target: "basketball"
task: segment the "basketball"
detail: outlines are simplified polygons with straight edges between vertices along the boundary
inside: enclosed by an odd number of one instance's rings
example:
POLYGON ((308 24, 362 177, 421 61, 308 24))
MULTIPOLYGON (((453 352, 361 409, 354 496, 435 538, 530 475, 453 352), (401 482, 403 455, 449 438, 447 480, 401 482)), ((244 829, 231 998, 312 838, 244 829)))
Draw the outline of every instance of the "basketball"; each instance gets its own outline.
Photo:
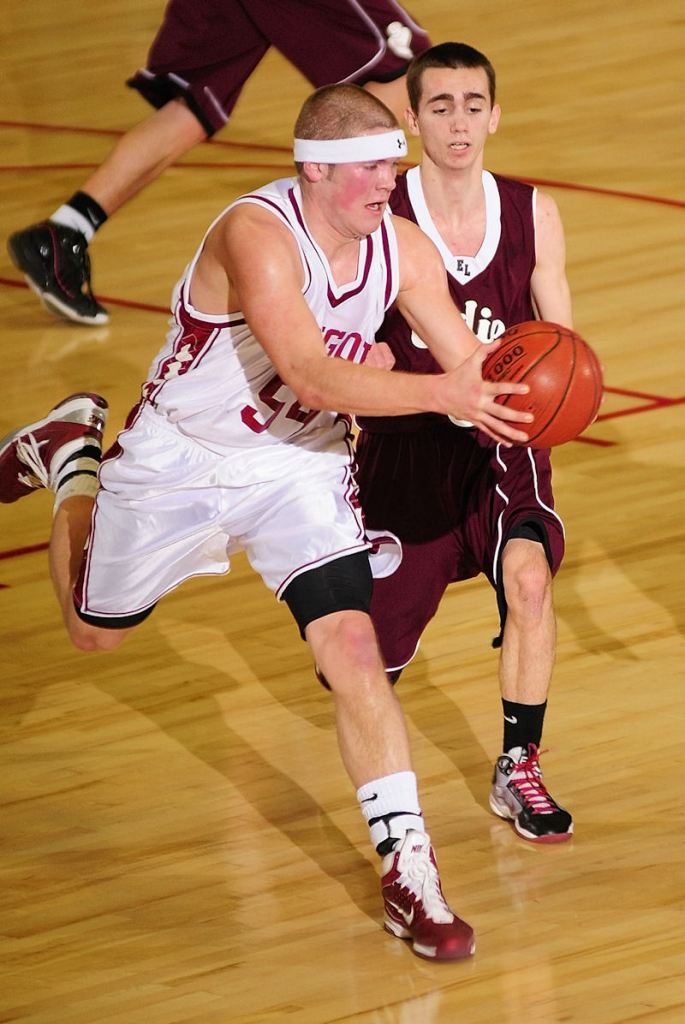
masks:
POLYGON ((487 356, 482 367, 483 378, 495 382, 506 381, 529 384, 530 392, 526 395, 503 395, 496 400, 511 409, 534 414, 534 421, 521 427, 529 436, 527 445, 540 448, 556 446, 572 440, 584 431, 595 419, 601 402, 603 383, 602 367, 594 351, 581 337, 569 328, 546 321, 527 321, 511 327, 502 334, 497 349, 487 356))

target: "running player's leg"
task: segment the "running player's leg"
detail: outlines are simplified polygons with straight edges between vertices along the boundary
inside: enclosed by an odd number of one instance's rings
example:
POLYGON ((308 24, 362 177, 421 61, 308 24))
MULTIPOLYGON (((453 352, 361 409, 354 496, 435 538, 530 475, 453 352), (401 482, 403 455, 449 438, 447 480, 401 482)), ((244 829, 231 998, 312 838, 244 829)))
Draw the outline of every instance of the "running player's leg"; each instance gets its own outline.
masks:
POLYGON ((110 316, 91 291, 89 243, 108 218, 185 153, 225 125, 244 84, 270 46, 236 0, 171 0, 148 56, 148 65, 128 81, 156 109, 154 113, 122 135, 103 162, 72 196, 45 220, 13 233, 7 242, 11 257, 49 312, 79 323, 100 325, 108 322, 110 316))
MULTIPOLYGON (((312 651, 316 663, 328 681, 335 701, 338 738, 342 759, 350 777, 357 788, 369 780, 384 775, 412 770, 409 744, 404 717, 397 699, 386 678, 374 630, 368 613, 373 583, 367 551, 341 557, 298 575, 283 592, 283 599, 288 605, 312 651)), ((421 826, 418 817, 413 827, 421 826)))
POLYGON ((130 628, 103 628, 87 622, 80 618, 74 605, 74 587, 79 576, 84 556, 84 549, 90 532, 92 512, 94 501, 93 497, 76 496, 63 500, 54 517, 50 541, 49 556, 50 571, 53 585, 70 640, 79 650, 107 652, 116 649, 130 632, 130 628))
POLYGON ((344 610, 317 619, 306 628, 305 635, 317 664, 329 682, 335 704, 338 739, 343 763, 357 789, 369 780, 394 773, 412 771, 409 743, 403 714, 396 696, 386 679, 369 615, 360 612, 344 610))
POLYGON ((185 153, 208 137, 206 129, 182 99, 173 99, 121 136, 106 158, 81 187, 81 191, 94 199, 108 217, 155 179, 185 153))
POLYGON ((377 852, 382 856, 382 892, 384 900, 386 929, 396 936, 409 939, 416 954, 429 959, 457 959, 470 955, 474 949, 473 930, 450 910, 442 893, 436 861, 424 824, 403 713, 394 692, 385 675, 371 621, 364 608, 370 602, 372 577, 365 552, 345 556, 298 575, 282 594, 329 682, 335 703, 338 740, 343 762, 357 791, 357 797, 377 852))
MULTIPOLYGON (((382 869, 387 928, 397 936, 411 939, 416 954, 437 959, 455 959, 473 952, 473 931, 455 916, 444 901, 430 841, 425 832, 403 713, 385 673, 368 610, 372 592, 372 576, 362 517, 352 484, 349 438, 342 438, 337 450, 331 444, 326 458, 299 450, 279 453, 279 480, 260 486, 259 507, 251 506, 249 517, 233 531, 251 562, 277 596, 287 603, 317 663, 329 679, 335 706, 337 734, 342 760, 352 781, 375 848, 384 859, 382 869)), ((387 554, 383 558, 384 568, 390 564, 387 554)))
MULTIPOLYGON (((502 557, 502 576, 507 608, 500 662, 500 682, 502 697, 507 701, 530 705, 541 705, 546 701, 554 665, 556 648, 556 621, 553 605, 552 574, 542 541, 523 536, 513 536, 506 541, 502 557)), ((539 744, 539 736, 530 740, 539 744)))
POLYGON ((504 720, 502 750, 494 769, 490 805, 495 814, 512 820, 518 834, 531 841, 546 843, 563 841, 573 833, 573 816, 552 798, 544 782, 539 763, 540 745, 556 649, 556 624, 552 596, 552 572, 542 537, 548 540, 549 536, 539 522, 535 526, 541 535, 539 540, 532 539, 534 525, 521 523, 506 543, 502 559, 503 586, 506 597, 506 620, 503 631, 500 661, 500 682, 504 720))
POLYGON ((516 831, 524 838, 539 842, 555 842, 567 839, 574 829, 571 815, 554 801, 545 786, 539 764, 539 751, 556 650, 556 622, 553 605, 553 577, 562 562, 564 547, 563 525, 554 511, 549 453, 523 448, 499 453, 498 462, 507 467, 497 486, 507 503, 501 507, 497 525, 490 523, 490 547, 486 562, 489 567, 496 564, 495 538, 501 529, 503 547, 495 580, 492 568, 486 570, 496 587, 504 621, 499 669, 503 714, 503 750, 494 768, 490 805, 494 812, 513 821, 516 831))
POLYGON ((555 512, 548 452, 526 448, 504 450, 500 448, 488 478, 483 474, 483 484, 476 500, 484 511, 471 517, 474 527, 469 536, 483 569, 497 590, 503 623, 499 672, 501 693, 505 706, 505 751, 514 746, 540 745, 545 704, 550 685, 556 650, 556 623, 553 605, 553 579, 562 561, 564 549, 564 527, 555 512), (506 719, 527 719, 525 734, 506 719), (496 480, 495 497, 487 497, 483 491, 491 489, 496 480), (529 708, 529 712, 512 710, 513 705, 529 708), (495 463, 500 473, 495 474, 495 463))
POLYGON ((89 393, 77 393, 62 400, 42 418, 15 430, 0 442, 0 501, 13 502, 41 488, 49 489, 55 495, 49 555, 51 577, 66 626, 74 643, 84 649, 112 649, 123 637, 106 635, 78 621, 74 610, 72 593, 90 531, 92 510, 97 489, 97 475, 102 453, 102 440, 108 405, 102 397, 89 393))

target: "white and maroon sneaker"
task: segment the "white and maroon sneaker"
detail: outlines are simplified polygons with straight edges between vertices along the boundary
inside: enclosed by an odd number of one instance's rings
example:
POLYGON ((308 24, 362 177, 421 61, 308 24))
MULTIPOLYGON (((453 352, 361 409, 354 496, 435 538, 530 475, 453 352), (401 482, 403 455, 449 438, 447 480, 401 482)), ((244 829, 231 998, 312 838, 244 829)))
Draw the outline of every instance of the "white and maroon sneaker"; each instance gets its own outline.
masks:
POLYGON ((451 911, 443 896, 435 857, 428 834, 409 829, 400 845, 383 859, 381 885, 384 902, 386 930, 400 938, 411 940, 413 951, 420 957, 437 960, 455 960, 471 956, 476 949, 473 929, 451 911))
POLYGON ((74 475, 81 473, 96 476, 101 455, 102 439, 107 413, 107 403, 104 398, 92 393, 78 393, 67 397, 57 405, 42 419, 13 431, 0 441, 0 501, 7 503, 14 502, 25 495, 43 487, 55 492, 74 475))
POLYGON ((527 840, 540 843, 560 842, 569 839, 573 832, 573 822, 571 814, 555 802, 546 789, 539 763, 539 752, 536 745, 529 743, 528 748, 518 747, 500 755, 494 768, 492 788, 489 801, 492 811, 499 816, 513 821, 516 832, 527 840))

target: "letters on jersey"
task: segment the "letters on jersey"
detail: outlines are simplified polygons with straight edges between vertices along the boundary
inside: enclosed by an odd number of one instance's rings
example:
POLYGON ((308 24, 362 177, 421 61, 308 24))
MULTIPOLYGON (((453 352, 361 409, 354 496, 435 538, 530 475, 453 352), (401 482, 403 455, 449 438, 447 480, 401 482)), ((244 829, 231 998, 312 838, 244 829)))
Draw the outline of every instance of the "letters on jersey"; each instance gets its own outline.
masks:
MULTIPOLYGON (((534 317, 530 288, 530 279, 535 265, 534 188, 484 171, 482 177, 486 214, 485 235, 476 255, 454 254, 444 242, 430 215, 421 186, 420 169, 416 166, 400 178, 390 201, 393 212, 414 220, 431 239, 439 250, 448 275, 450 291, 468 326, 483 343, 493 342, 511 325, 534 317)), ((398 330, 390 317, 384 328, 384 339, 393 347, 386 334, 388 330, 398 330)), ((416 336, 412 335, 412 343, 418 348, 416 336)))
MULTIPOLYGON (((530 286, 535 260, 534 189, 530 186, 483 171, 483 184, 486 212, 486 224, 483 242, 475 255, 453 254, 442 238, 430 215, 422 188, 419 166, 397 177, 396 187, 389 200, 392 211, 418 224, 438 248, 447 272, 449 290, 467 325, 483 343, 493 342, 511 325, 535 318, 530 286)), ((394 306, 388 313, 376 338, 388 344, 395 358, 395 370, 418 373, 440 373, 441 369, 423 341, 410 327, 394 306)), ((368 429, 393 432, 406 427, 407 417, 358 418, 359 423, 368 429)))
MULTIPOLYGON (((336 412, 303 409, 293 391, 282 381, 240 312, 223 315, 204 314, 190 302, 191 280, 202 244, 174 290, 173 318, 167 339, 143 388, 143 398, 182 429, 216 452, 286 441, 316 449, 339 418, 336 412)), ((281 179, 240 198, 215 219, 209 230, 235 205, 251 202, 272 213, 292 232, 300 251, 305 278, 302 293, 321 330, 322 342, 329 356, 363 363, 387 311, 398 291, 398 260, 395 233, 389 213, 375 232, 360 242, 356 279, 338 287, 325 256, 309 232, 303 216, 300 189, 296 179, 281 179)))

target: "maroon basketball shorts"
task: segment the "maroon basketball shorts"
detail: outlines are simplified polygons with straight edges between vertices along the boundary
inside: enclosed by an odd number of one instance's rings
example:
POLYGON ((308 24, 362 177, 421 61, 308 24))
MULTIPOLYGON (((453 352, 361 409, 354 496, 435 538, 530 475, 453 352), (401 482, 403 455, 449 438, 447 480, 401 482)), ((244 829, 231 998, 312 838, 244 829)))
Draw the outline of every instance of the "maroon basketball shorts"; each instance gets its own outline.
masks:
POLYGON ((398 2, 387 0, 201 0, 170 0, 161 26, 149 52, 147 65, 127 82, 155 107, 161 107, 172 98, 182 96, 210 135, 224 126, 246 81, 272 44, 316 87, 343 81, 358 83, 390 80, 402 74, 411 58, 431 46, 428 36, 398 2))
POLYGON ((375 580, 371 610, 387 669, 404 667, 413 657, 423 630, 435 614, 448 583, 473 578, 483 572, 497 592, 501 623, 507 611, 501 576, 501 554, 507 539, 518 534, 542 541, 553 575, 560 566, 564 551, 564 528, 554 509, 549 451, 516 446, 507 449, 476 430, 456 427, 440 416, 433 421, 413 432, 383 433, 362 432, 357 449, 359 493, 367 527, 392 531, 402 541, 403 555, 401 566, 388 578, 375 580))

